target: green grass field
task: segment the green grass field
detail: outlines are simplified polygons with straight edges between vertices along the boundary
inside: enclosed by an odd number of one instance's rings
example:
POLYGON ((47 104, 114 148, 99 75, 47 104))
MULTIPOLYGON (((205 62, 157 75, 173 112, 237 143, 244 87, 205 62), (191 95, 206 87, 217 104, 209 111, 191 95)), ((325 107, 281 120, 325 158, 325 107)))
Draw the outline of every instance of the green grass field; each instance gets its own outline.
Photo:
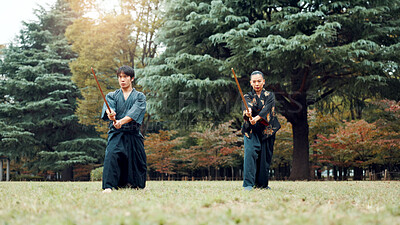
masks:
POLYGON ((219 181, 191 182, 172 181, 168 182, 150 181, 144 190, 134 190, 128 189, 120 190, 107 194, 101 193, 101 182, 0 182, 0 224, 153 224, 400 224, 400 181, 385 182, 285 182, 271 181, 272 190, 263 190, 243 191, 240 182, 219 181))

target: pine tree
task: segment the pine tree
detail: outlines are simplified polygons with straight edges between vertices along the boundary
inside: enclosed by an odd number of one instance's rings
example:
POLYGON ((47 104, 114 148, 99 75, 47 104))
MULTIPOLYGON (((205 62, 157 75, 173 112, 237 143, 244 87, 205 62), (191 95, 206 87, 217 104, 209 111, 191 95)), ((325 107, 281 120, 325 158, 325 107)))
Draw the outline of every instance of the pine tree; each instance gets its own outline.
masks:
POLYGON ((212 43, 210 36, 216 32, 227 31, 231 28, 230 21, 219 23, 232 12, 220 2, 210 1, 199 1, 179 0, 167 2, 164 16, 165 21, 158 35, 158 41, 166 48, 161 56, 151 61, 149 66, 140 71, 138 83, 151 93, 148 102, 148 110, 155 118, 171 122, 171 126, 187 127, 202 122, 222 123, 230 117, 231 110, 238 102, 235 87, 230 73, 220 69, 231 54, 228 48, 222 45, 212 43))
POLYGON ((1 133, 2 145, 1 152, 15 158, 25 155, 29 157, 28 165, 30 169, 60 171, 77 164, 97 163, 101 160, 105 146, 105 140, 99 138, 93 128, 81 125, 74 113, 76 106, 76 99, 81 95, 78 89, 71 79, 71 73, 68 65, 76 56, 64 36, 65 30, 78 15, 72 12, 65 0, 59 0, 48 12, 43 8, 36 10, 37 21, 25 22, 16 43, 10 45, 4 52, 4 58, 0 68, 2 76, 1 82, 0 125, 5 128, 1 133))
POLYGON ((293 157, 291 179, 309 179, 309 148, 307 112, 310 106, 333 95, 349 96, 350 93, 364 93, 369 97, 381 93, 383 88, 394 83, 398 83, 400 19, 399 15, 400 1, 396 0, 370 1, 331 1, 325 0, 315 1, 303 0, 299 1, 217 0, 210 1, 180 0, 172 0, 166 5, 165 22, 159 34, 159 41, 166 46, 165 52, 158 58, 152 61, 152 65, 145 68, 139 83, 147 90, 151 91, 154 96, 148 100, 150 111, 162 118, 178 123, 182 121, 196 122, 206 119, 218 122, 236 106, 228 99, 237 99, 230 72, 231 67, 236 68, 243 85, 248 84, 250 73, 254 70, 260 70, 266 74, 266 88, 275 92, 280 113, 292 124, 293 136, 293 157), (219 105, 207 104, 207 96, 211 96, 219 105))

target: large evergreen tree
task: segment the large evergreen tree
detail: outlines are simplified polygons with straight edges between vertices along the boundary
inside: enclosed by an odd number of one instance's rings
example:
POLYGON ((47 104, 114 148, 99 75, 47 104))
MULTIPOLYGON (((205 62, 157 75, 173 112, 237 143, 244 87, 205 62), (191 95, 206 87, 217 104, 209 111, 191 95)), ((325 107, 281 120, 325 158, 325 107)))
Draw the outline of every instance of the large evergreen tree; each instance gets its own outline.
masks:
POLYGON ((77 56, 72 51, 64 36, 65 30, 77 16, 64 0, 58 0, 54 6, 48 11, 43 8, 36 10, 37 21, 29 22, 24 22, 24 27, 14 43, 9 46, 4 52, 4 57, 0 65, 0 72, 2 76, 0 80, 0 116, 0 125, 2 129, 0 136, 2 143, 0 154, 4 154, 16 159, 23 159, 30 168, 42 171, 60 171, 77 164, 98 163, 104 154, 105 141, 99 138, 93 128, 81 125, 74 113, 76 106, 76 99, 80 96, 80 92, 71 80, 71 74, 68 63, 77 56))
POLYGON ((280 111, 292 125, 293 135, 293 157, 291 179, 309 179, 309 128, 307 118, 308 107, 322 100, 328 96, 338 95, 354 99, 351 95, 357 92, 369 97, 384 93, 383 88, 398 82, 399 70, 400 0, 365 1, 361 0, 344 1, 318 0, 265 1, 253 0, 172 0, 166 4, 165 23, 159 34, 159 41, 166 46, 166 51, 141 73, 140 83, 144 88, 153 92, 154 96, 148 100, 150 111, 160 117, 178 122, 185 121, 197 122, 206 119, 218 122, 230 111, 237 96, 231 81, 230 68, 237 68, 237 73, 241 75, 242 85, 247 86, 251 70, 262 70, 267 76, 266 87, 275 92, 280 111), (217 102, 217 105, 207 102, 208 96, 217 102))
MULTIPOLYGON (((139 72, 139 84, 149 91, 151 96, 148 100, 148 110, 155 118, 171 122, 172 127, 175 123, 182 128, 203 122, 221 123, 230 117, 230 110, 237 102, 236 91, 229 72, 222 68, 225 64, 225 60, 232 55, 229 49, 223 44, 214 44, 210 38, 214 34, 218 32, 226 32, 233 28, 242 19, 232 16, 228 16, 232 13, 221 1, 200 1, 179 0, 167 2, 164 16, 165 22, 158 35, 158 41, 166 48, 161 56, 151 61, 150 66, 139 72)), ((239 64, 234 66, 239 69, 239 64)))

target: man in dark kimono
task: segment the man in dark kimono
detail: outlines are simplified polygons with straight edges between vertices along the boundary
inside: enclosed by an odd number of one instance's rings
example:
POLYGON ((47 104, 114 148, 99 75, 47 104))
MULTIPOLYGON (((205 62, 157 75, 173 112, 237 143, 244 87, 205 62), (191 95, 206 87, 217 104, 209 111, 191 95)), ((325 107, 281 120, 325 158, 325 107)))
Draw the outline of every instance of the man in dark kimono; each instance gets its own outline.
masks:
POLYGON ((273 93, 267 91, 263 88, 265 83, 263 72, 255 71, 251 75, 251 79, 250 83, 252 87, 252 91, 244 95, 246 101, 250 111, 246 110, 244 104, 242 104, 244 123, 242 127, 242 132, 244 136, 244 146, 245 150, 244 157, 244 177, 243 186, 245 190, 251 190, 254 188, 252 187, 270 189, 268 185, 269 175, 269 171, 272 158, 275 138, 275 134, 281 127, 275 113, 275 97, 273 93))
POLYGON ((104 103, 101 118, 109 122, 108 143, 106 149, 103 172, 103 179, 102 184, 103 192, 110 192, 114 189, 126 187, 137 188, 145 188, 147 167, 146 162, 146 157, 144 148, 143 137, 139 129, 142 123, 146 109, 146 99, 144 94, 135 90, 132 86, 134 78, 134 69, 128 66, 123 66, 118 69, 117 73, 119 84, 121 88, 106 95, 106 99, 111 109, 110 113, 104 103))

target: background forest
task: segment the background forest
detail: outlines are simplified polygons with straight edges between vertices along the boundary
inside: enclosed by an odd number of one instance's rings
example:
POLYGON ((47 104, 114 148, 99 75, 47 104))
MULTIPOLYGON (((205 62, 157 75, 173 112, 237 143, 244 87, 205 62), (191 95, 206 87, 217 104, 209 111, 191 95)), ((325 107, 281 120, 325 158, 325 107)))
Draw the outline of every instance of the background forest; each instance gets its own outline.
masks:
POLYGON ((144 135, 150 179, 214 179, 240 180, 243 160, 243 139, 239 131, 242 121, 241 102, 230 68, 234 68, 244 91, 250 91, 249 79, 251 71, 260 70, 266 75, 266 89, 275 93, 282 128, 277 134, 272 166, 272 178, 286 180, 326 179, 345 180, 400 178, 400 56, 400 0, 365 1, 359 0, 344 1, 278 0, 263 1, 253 0, 168 0, 118 0, 118 7, 111 10, 103 7, 101 0, 58 0, 49 10, 39 7, 35 10, 37 21, 24 22, 24 26, 13 42, 0 45, 0 158, 11 159, 11 180, 88 180, 90 172, 102 165, 106 141, 107 124, 99 118, 103 101, 90 70, 94 68, 105 93, 119 88, 115 72, 122 65, 134 66, 136 74, 135 87, 147 95, 147 113, 141 130, 144 135))

